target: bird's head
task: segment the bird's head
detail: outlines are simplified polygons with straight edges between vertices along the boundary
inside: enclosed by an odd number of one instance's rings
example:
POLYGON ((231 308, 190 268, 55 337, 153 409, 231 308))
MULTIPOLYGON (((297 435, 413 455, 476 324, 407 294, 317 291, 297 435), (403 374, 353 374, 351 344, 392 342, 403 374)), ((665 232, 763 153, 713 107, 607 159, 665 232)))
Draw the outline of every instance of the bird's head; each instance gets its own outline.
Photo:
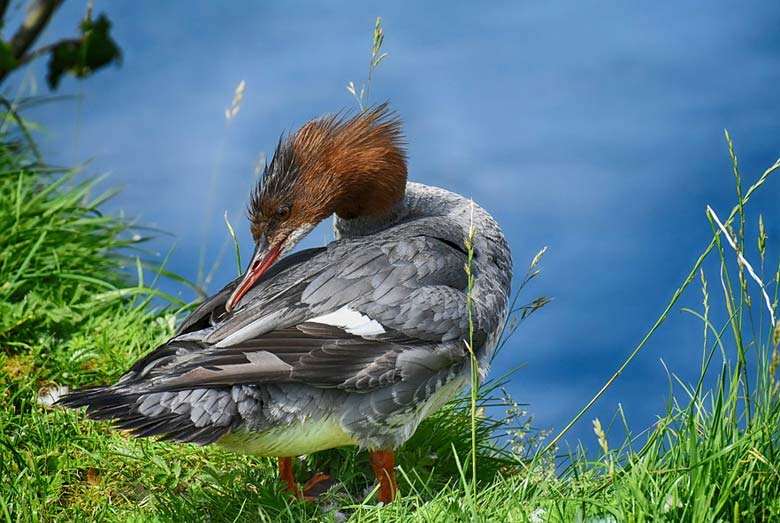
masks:
POLYGON ((383 104, 350 118, 334 115, 312 120, 295 133, 281 139, 257 186, 253 191, 249 207, 250 226, 256 249, 241 282, 225 304, 229 313, 257 281, 280 257, 290 250, 319 223, 333 214, 346 219, 387 214, 404 196, 407 174, 405 151, 400 119, 383 104))

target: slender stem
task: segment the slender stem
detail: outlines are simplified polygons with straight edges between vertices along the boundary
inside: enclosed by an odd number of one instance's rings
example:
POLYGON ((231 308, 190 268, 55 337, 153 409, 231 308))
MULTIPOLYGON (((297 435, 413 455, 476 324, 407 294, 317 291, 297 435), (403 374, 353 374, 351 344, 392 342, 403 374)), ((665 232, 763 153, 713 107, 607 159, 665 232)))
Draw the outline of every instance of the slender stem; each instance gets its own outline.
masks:
POLYGON ((30 3, 28 7, 26 16, 21 25, 13 36, 10 42, 15 57, 19 58, 25 54, 35 41, 46 26, 56 10, 59 8, 63 0, 37 0, 30 3))
POLYGON ((216 202, 217 183, 223 162, 224 154, 227 144, 229 125, 226 125, 217 153, 217 158, 209 179, 208 188, 208 194, 201 233, 202 237, 199 252, 196 282, 200 290, 201 297, 205 298, 207 295, 207 282, 206 263, 208 242, 210 231, 210 222, 216 202))
POLYGON ((233 227, 229 220, 227 211, 225 211, 224 216, 225 222, 226 224, 233 242, 236 262, 237 264, 237 275, 240 276, 243 271, 241 262, 240 249, 236 234, 233 227))
POLYGON ((471 428, 471 464, 473 497, 475 510, 477 506, 477 402, 479 391, 479 374, 478 361, 473 346, 474 323, 473 318, 473 285, 474 281, 472 268, 474 251, 473 244, 475 229, 473 225, 473 200, 471 206, 472 217, 467 238, 465 244, 468 254, 467 263, 465 268, 467 275, 467 305, 469 332, 469 339, 467 345, 470 356, 470 406, 471 428))

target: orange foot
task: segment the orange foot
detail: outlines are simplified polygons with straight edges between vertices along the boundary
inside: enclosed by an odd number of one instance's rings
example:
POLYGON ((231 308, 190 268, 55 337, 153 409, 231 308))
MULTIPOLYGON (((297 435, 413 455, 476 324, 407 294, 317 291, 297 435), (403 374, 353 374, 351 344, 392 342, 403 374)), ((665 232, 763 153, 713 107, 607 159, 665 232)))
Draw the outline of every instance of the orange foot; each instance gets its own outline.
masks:
POLYGON ((294 478, 292 467, 292 457, 283 457, 279 459, 279 477, 282 482, 286 483, 288 491, 298 498, 311 502, 317 501, 319 497, 337 482, 334 478, 324 473, 320 472, 315 473, 304 485, 302 491, 297 485, 294 478))
POLYGON ((319 497, 337 483, 335 479, 329 475, 322 472, 317 472, 303 485, 303 499, 312 502, 317 501, 319 497))

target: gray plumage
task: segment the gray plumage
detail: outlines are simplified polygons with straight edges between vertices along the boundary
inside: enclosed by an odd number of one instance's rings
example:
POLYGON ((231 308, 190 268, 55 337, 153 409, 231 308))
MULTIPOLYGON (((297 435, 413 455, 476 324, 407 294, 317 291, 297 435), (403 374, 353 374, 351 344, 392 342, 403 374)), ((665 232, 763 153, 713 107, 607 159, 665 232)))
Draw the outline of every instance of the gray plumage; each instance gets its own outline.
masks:
POLYGON ((395 448, 411 436, 421 420, 453 396, 467 381, 469 360, 465 341, 469 336, 465 240, 471 225, 475 227, 473 271, 473 341, 483 375, 506 317, 511 281, 511 255, 504 237, 491 215, 461 196, 436 188, 409 182, 404 200, 385 219, 335 219, 336 240, 325 247, 297 252, 276 263, 242 299, 232 314, 226 314, 223 305, 239 281, 234 281, 199 307, 182 325, 174 338, 135 364, 115 385, 79 390, 60 401, 70 407, 87 405, 90 418, 117 420, 117 425, 139 435, 204 444, 216 442, 235 450, 273 455, 288 455, 349 443, 372 449, 395 448), (313 443, 286 444, 284 427, 292 426, 313 443), (310 427, 326 423, 335 436, 312 438, 310 427), (269 434, 279 434, 268 440, 258 441, 269 434), (343 325, 333 318, 349 318, 343 325))

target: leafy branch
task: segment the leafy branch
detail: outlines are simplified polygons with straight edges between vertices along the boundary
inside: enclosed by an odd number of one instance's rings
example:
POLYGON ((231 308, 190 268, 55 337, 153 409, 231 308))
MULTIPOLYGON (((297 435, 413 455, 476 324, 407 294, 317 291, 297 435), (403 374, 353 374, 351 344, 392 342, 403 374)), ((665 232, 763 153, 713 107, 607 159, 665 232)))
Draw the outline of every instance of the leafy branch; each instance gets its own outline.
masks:
MULTIPOLYGON (((80 36, 63 40, 32 49, 56 11, 62 4, 64 0, 32 0, 28 6, 26 16, 17 30, 9 41, 0 40, 0 84, 4 81, 11 72, 44 55, 50 55, 47 76, 47 83, 52 90, 56 89, 64 74, 71 74, 78 78, 83 78, 112 63, 121 63, 121 50, 110 35, 111 23, 105 14, 101 14, 93 21, 91 1, 88 5, 86 14, 79 27, 80 36)), ((0 18, 4 21, 10 1, 0 0, 0 18)))

